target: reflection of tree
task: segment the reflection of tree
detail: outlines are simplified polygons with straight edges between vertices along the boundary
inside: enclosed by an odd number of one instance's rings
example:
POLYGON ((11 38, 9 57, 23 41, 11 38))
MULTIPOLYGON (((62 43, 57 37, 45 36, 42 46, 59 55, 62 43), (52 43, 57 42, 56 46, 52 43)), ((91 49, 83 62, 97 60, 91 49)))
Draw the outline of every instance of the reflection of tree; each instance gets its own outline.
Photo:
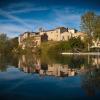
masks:
POLYGON ((6 71, 7 67, 5 63, 5 61, 3 57, 0 57, 0 71, 6 71))
POLYGON ((91 96, 95 95, 96 88, 97 89, 99 89, 100 91, 100 75, 99 77, 100 73, 100 69, 96 68, 88 68, 90 69, 86 70, 86 73, 85 71, 81 78, 81 83, 82 87, 85 91, 87 95, 91 96))
POLYGON ((67 76, 74 76, 79 73, 83 72, 88 71, 88 74, 86 77, 89 75, 92 75, 92 79, 94 74, 95 77, 98 77, 97 70, 99 69, 94 69, 96 67, 93 67, 93 68, 92 67, 91 64, 87 64, 87 56, 74 56, 76 55, 72 56, 57 56, 57 54, 54 58, 54 56, 50 59, 49 57, 45 57, 45 56, 42 58, 40 58, 34 55, 30 54, 26 55, 24 55, 20 57, 19 62, 19 68, 21 68, 24 72, 33 73, 31 72, 39 73, 41 75, 47 75, 62 76, 62 77, 67 76), (89 70, 92 73, 90 74, 89 74, 89 70), (94 70, 90 70, 90 68, 91 68, 94 70), (51 61, 48 61, 49 60, 51 61))
POLYGON ((18 57, 13 55, 8 55, 4 56, 0 56, 0 71, 6 71, 8 65, 11 65, 17 67, 18 61, 18 57))
POLYGON ((27 55, 22 55, 19 59, 19 68, 23 70, 24 72, 28 72, 29 73, 34 72, 35 68, 36 66, 37 68, 37 64, 38 65, 36 56, 34 56, 31 54, 25 54, 27 55))
POLYGON ((79 69, 82 65, 87 64, 87 57, 83 56, 75 56, 77 55, 69 56, 55 55, 49 55, 50 60, 51 60, 56 63, 67 64, 70 66, 68 67, 77 68, 78 67, 79 69))
POLYGON ((20 57, 19 62, 19 68, 23 70, 24 72, 31 73, 36 72, 34 73, 39 73, 41 75, 50 75, 63 77, 68 76, 75 76, 77 72, 76 73, 76 69, 73 68, 69 68, 67 64, 63 65, 65 64, 57 63, 53 63, 55 62, 49 63, 45 60, 46 61, 41 60, 40 62, 40 59, 38 57, 30 55, 31 56, 27 55, 29 56, 25 55, 24 55, 20 57))
POLYGON ((71 56, 69 61, 68 64, 70 67, 75 68, 80 68, 85 62, 85 58, 80 56, 71 56))

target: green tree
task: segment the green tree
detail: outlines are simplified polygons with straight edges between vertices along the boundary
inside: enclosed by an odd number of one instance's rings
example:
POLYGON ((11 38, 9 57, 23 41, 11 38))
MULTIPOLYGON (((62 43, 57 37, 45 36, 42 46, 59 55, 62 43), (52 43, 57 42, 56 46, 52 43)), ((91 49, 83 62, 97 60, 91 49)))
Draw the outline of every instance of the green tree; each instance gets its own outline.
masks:
POLYGON ((6 36, 8 35, 4 34, 0 34, 0 54, 6 54, 4 55, 10 54, 15 50, 17 50, 18 46, 18 37, 12 38, 11 39, 6 36))
POLYGON ((24 43, 25 47, 23 51, 25 53, 34 52, 32 53, 39 54, 40 53, 40 49, 37 45, 37 42, 34 37, 29 37, 23 40, 23 45, 24 43))
POLYGON ((10 42, 12 46, 12 48, 17 48, 18 46, 18 37, 17 37, 10 39, 10 42))
POLYGON ((54 46, 54 44, 48 48, 48 53, 51 54, 59 54, 63 52, 69 52, 70 50, 71 49, 68 41, 59 41, 61 42, 57 42, 54 46))
POLYGON ((94 27, 94 32, 95 32, 94 36, 95 38, 99 38, 100 40, 100 16, 97 16, 96 19, 94 27))
POLYGON ((84 45, 83 41, 81 41, 80 37, 77 38, 73 37, 68 40, 70 41, 68 41, 71 48, 73 52, 78 52, 83 50, 84 49, 84 45))
POLYGON ((92 40, 95 39, 96 41, 99 37, 100 40, 100 16, 97 15, 93 12, 87 11, 89 12, 87 12, 83 15, 81 17, 81 30, 86 33, 87 33, 88 36, 85 42, 87 43, 88 51, 90 51, 90 45, 92 44, 92 40))
POLYGON ((23 40, 23 44, 24 44, 26 49, 33 49, 36 45, 34 37, 29 37, 23 40))
POLYGON ((8 44, 9 44, 9 48, 8 46, 9 49, 7 49, 15 53, 16 51, 17 53, 18 47, 18 37, 16 37, 14 38, 9 39, 8 44))
POLYGON ((6 34, 0 34, 0 53, 2 54, 6 53, 8 44, 8 38, 6 34))
POLYGON ((100 38, 100 16, 95 14, 96 13, 92 12, 89 11, 87 12, 83 15, 81 17, 81 30, 86 33, 87 33, 90 39, 88 40, 91 40, 91 38, 100 38))
POLYGON ((96 19, 96 14, 95 16, 94 12, 91 12, 89 11, 87 12, 83 15, 81 17, 81 30, 85 32, 90 36, 92 36, 92 35, 94 31, 94 27, 96 19))

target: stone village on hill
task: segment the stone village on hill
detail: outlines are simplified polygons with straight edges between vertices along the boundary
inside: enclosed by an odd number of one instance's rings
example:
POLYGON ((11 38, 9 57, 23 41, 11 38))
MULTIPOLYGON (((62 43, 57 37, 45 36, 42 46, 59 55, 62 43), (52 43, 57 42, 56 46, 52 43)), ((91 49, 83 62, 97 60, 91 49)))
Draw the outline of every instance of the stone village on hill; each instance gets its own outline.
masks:
POLYGON ((47 30, 47 31, 42 30, 38 32, 25 32, 18 37, 19 46, 21 46, 24 50, 25 46, 25 45, 23 41, 25 40, 23 39, 27 39, 29 37, 34 37, 33 41, 36 43, 36 46, 39 46, 43 40, 48 41, 68 41, 68 39, 70 39, 72 37, 77 37, 75 38, 80 37, 81 40, 85 40, 84 39, 87 35, 85 33, 81 32, 77 31, 79 30, 73 29, 62 27, 58 27, 56 28, 51 30, 47 30))

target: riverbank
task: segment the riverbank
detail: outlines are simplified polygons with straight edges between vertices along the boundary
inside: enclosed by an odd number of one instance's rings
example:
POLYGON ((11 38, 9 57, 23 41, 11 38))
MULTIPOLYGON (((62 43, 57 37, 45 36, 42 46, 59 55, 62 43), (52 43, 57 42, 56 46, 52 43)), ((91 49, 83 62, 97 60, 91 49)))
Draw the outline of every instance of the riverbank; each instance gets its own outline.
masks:
POLYGON ((100 55, 100 52, 89 52, 81 53, 83 52, 75 53, 68 52, 64 52, 60 54, 65 55, 100 55))

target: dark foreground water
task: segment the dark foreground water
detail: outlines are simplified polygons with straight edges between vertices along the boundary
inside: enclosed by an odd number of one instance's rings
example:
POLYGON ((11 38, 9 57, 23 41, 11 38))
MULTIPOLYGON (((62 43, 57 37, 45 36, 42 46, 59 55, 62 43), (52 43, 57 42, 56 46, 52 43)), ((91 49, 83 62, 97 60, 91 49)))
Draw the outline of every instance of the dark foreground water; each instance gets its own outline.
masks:
POLYGON ((88 100, 100 100, 100 57, 98 56, 71 56, 57 57, 59 56, 47 57, 43 56, 41 57, 22 55, 24 56, 16 57, 8 57, 10 58, 5 57, 1 57, 0 60, 0 100, 57 100, 71 100, 75 99, 88 100))

